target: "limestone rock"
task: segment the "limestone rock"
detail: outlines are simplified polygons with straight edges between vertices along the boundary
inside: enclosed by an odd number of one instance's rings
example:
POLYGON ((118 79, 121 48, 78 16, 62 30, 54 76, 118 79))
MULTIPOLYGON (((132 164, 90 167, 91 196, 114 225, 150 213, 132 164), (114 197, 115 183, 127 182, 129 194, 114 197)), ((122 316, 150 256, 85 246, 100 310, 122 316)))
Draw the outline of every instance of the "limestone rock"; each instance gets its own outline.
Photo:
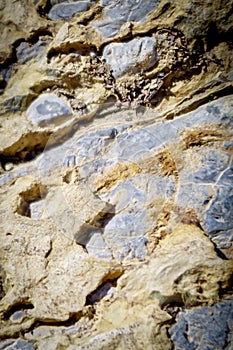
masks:
POLYGON ((38 41, 33 45, 28 44, 30 43, 25 42, 21 42, 19 46, 17 47, 16 52, 18 62, 22 64, 37 56, 44 48, 47 45, 51 42, 51 38, 48 36, 44 37, 40 37, 38 41))
POLYGON ((123 24, 129 22, 143 22, 146 18, 147 14, 156 8, 160 2, 160 0, 152 1, 148 0, 131 2, 133 1, 115 1, 103 0, 99 3, 104 9, 104 19, 101 21, 94 22, 94 26, 99 30, 104 37, 112 37, 116 35, 123 24))
POLYGON ((60 98, 56 95, 51 93, 50 94, 46 93, 48 94, 43 94, 36 99, 30 106, 27 111, 27 116, 30 121, 34 124, 41 126, 56 125, 63 122, 72 114, 72 110, 68 104, 64 99, 60 98))
MULTIPOLYGON (((87 349, 94 346, 99 349, 103 346, 107 348, 120 349, 124 348, 130 349, 141 340, 150 349, 171 349, 171 344, 162 325, 172 319, 165 311, 159 310, 158 305, 163 306, 173 304, 195 305, 207 301, 217 300, 219 292, 216 282, 215 269, 219 271, 218 276, 223 276, 224 283, 229 284, 232 267, 232 261, 227 264, 217 256, 213 246, 198 228, 188 225, 178 225, 169 236, 165 238, 161 245, 145 264, 136 264, 134 268, 127 271, 119 278, 116 290, 111 300, 103 299, 97 306, 97 314, 98 318, 97 327, 97 334, 82 348, 87 349), (205 265, 202 266, 203 253, 206 257, 205 265), (151 330, 160 328, 160 332, 155 332, 151 330), (127 333, 127 340, 123 337, 127 333), (145 305, 142 310, 141 304, 145 305)), ((69 348, 75 350, 75 345, 69 348)), ((228 328, 223 326, 224 330, 228 328)))
POLYGON ((0 5, 1 11, 1 22, 0 26, 2 35, 2 40, 0 46, 0 60, 1 64, 8 58, 10 58, 12 54, 12 46, 15 42, 23 37, 25 39, 30 36, 31 31, 36 31, 46 25, 46 21, 39 16, 36 10, 35 4, 31 1, 10 1, 2 0, 0 5), (27 14, 30 13, 30 16, 27 14))
POLYGON ((58 4, 53 6, 48 15, 48 17, 52 20, 67 20, 72 18, 76 13, 84 11, 87 11, 90 5, 90 2, 88 1, 81 1, 75 2, 76 1, 69 3, 64 3, 58 4))
POLYGON ((159 247, 155 250, 155 254, 150 259, 147 264, 138 267, 123 275, 119 282, 122 289, 121 293, 126 293, 128 302, 132 301, 140 303, 140 300, 150 299, 159 300, 160 305, 165 305, 174 302, 183 303, 187 305, 194 305, 205 302, 214 302, 218 297, 220 291, 217 281, 220 275, 223 279, 224 290, 230 282, 232 266, 232 261, 225 261, 219 258, 215 252, 214 247, 200 229, 196 227, 183 224, 178 224, 170 234, 166 236, 159 247), (205 256, 205 262, 202 266, 202 259, 203 253, 205 256), (152 279, 147 279, 147 274, 154 277, 152 279), (145 279, 149 282, 145 284, 145 279), (215 274, 218 269, 219 273, 215 274), (137 284, 138 288, 134 288, 137 284))
MULTIPOLYGON (((225 113, 231 116, 231 97, 226 97, 205 105, 194 111, 166 124, 162 123, 137 130, 127 127, 104 128, 100 131, 86 133, 80 137, 75 135, 55 149, 49 146, 42 155, 37 158, 34 165, 42 183, 47 176, 54 184, 55 173, 61 175, 68 172, 55 190, 51 190, 47 200, 47 211, 54 222, 70 237, 83 237, 79 242, 94 253, 93 241, 98 242, 97 255, 102 251, 100 256, 109 258, 109 249, 118 260, 136 258, 143 259, 147 254, 147 246, 150 241, 148 234, 154 232, 161 225, 166 233, 172 228, 175 222, 188 222, 203 226, 209 236, 220 249, 230 248, 232 240, 231 180, 227 175, 231 170, 229 149, 224 149, 225 138, 231 138, 230 118, 225 118, 225 113), (92 228, 83 231, 83 223, 93 225, 101 212, 104 219, 101 227, 92 228), (169 220, 160 223, 166 207, 170 208, 169 220), (195 144, 205 142, 205 147, 200 150, 195 144), (221 212, 216 208, 221 203, 221 212), (87 187, 83 186, 83 181, 88 183, 87 187), (224 145, 220 149, 217 144, 224 145)), ((16 169, 12 176, 20 177, 23 172, 16 169)), ((32 209, 43 203, 32 204, 32 209)), ((129 111, 122 111, 121 117, 129 111)))
POLYGON ((232 336, 233 330, 233 326, 232 322, 233 318, 233 304, 231 300, 220 302, 211 307, 203 307, 192 310, 188 310, 180 313, 177 318, 176 324, 172 326, 170 330, 171 338, 173 343, 174 349, 194 349, 198 347, 203 348, 224 349, 230 350, 233 345, 233 340, 232 336))
POLYGON ((125 44, 120 43, 116 43, 110 44, 105 47, 103 52, 103 56, 106 61, 111 67, 114 77, 118 77, 126 73, 131 73, 140 72, 140 70, 146 70, 152 67, 157 61, 157 57, 155 48, 157 43, 150 37, 145 37, 141 39, 134 39, 125 44))
POLYGON ((23 340, 19 340, 21 339, 15 341, 13 340, 8 340, 1 343, 0 344, 0 349, 4 349, 15 350, 19 349, 24 350, 33 350, 35 349, 33 345, 23 340))
POLYGON ((232 0, 199 2, 190 0, 177 1, 65 0, 1 0, 0 4, 2 40, 0 46, 0 272, 0 349, 74 350, 78 349, 159 350, 209 348, 232 348, 232 336, 233 204, 232 191, 233 121, 232 0))

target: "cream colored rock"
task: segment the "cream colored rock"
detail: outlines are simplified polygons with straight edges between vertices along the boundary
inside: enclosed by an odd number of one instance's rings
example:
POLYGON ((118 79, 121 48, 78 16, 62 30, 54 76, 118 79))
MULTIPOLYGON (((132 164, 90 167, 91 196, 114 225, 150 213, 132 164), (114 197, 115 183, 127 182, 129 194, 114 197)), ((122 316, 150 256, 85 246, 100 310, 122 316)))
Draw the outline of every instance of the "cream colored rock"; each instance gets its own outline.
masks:
POLYGON ((5 291, 5 295, 0 304, 0 310, 2 314, 6 306, 9 310, 15 305, 21 305, 21 310, 25 310, 27 313, 26 319, 20 325, 12 325, 11 320, 7 320, 1 327, 1 336, 6 332, 10 336, 17 330, 27 328, 29 323, 36 319, 47 321, 65 321, 75 314, 79 315, 83 308, 86 302, 86 296, 96 289, 104 280, 117 278, 121 273, 121 267, 115 264, 111 264, 100 261, 91 260, 75 242, 57 233, 57 236, 51 236, 49 232, 45 232, 42 225, 30 225, 29 220, 27 229, 26 227, 25 220, 19 220, 17 234, 13 232, 7 235, 1 252, 2 261, 7 271, 8 287, 5 291), (22 233, 28 230, 28 235, 26 236, 22 233), (14 288, 10 288, 11 283, 14 283, 14 288), (30 305, 29 311, 27 305, 30 305))
POLYGON ((33 292, 34 296, 33 300, 36 310, 36 317, 46 320, 52 319, 57 320, 66 320, 73 314, 81 312, 86 300, 86 296, 97 288, 105 278, 113 278, 120 274, 121 274, 121 268, 113 265, 88 259, 86 255, 81 252, 79 247, 75 243, 64 237, 59 237, 53 244, 53 248, 47 267, 49 272, 48 277, 36 287, 35 287, 33 292), (51 293, 52 298, 45 299, 45 291, 51 293), (86 276, 84 280, 83 276, 86 276))
POLYGON ((93 194, 87 185, 76 183, 78 184, 66 184, 53 188, 46 197, 45 202, 45 208, 48 216, 60 230, 72 240, 76 239, 77 240, 82 233, 81 230, 82 225, 87 224, 94 225, 106 214, 112 212, 112 206, 99 198, 93 194))
MULTIPOLYGON (((221 288, 225 288, 229 285, 233 266, 231 261, 224 261, 217 256, 213 246, 201 230, 194 226, 179 224, 174 229, 172 233, 165 238, 147 262, 131 266, 118 280, 117 290, 112 298, 103 299, 97 307, 97 316, 96 329, 92 337, 81 349, 87 349, 94 346, 98 349, 131 349, 132 346, 140 348, 141 343, 149 349, 170 349, 171 345, 163 325, 170 321, 170 316, 159 308, 174 303, 187 306, 205 303, 211 304, 219 299, 220 287, 218 283, 221 279, 221 288)), ((67 349, 73 350, 82 343, 74 339, 75 344, 67 349)))
POLYGON ((119 282, 119 287, 121 291, 127 298, 128 302, 138 303, 142 300, 149 299, 159 300, 161 306, 174 302, 181 303, 185 305, 195 305, 201 303, 212 303, 218 300, 222 289, 226 288, 229 285, 233 266, 232 261, 225 261, 218 257, 214 249, 213 245, 200 229, 191 225, 180 224, 173 228, 173 231, 163 239, 148 262, 125 273, 119 282))

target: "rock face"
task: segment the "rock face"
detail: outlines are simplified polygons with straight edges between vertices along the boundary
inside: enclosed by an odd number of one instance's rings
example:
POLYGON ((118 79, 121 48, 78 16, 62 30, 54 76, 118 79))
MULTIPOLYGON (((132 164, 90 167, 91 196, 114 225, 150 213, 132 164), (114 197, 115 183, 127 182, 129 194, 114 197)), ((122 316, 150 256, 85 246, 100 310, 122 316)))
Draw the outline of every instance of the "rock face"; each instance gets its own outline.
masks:
POLYGON ((151 350, 190 349, 231 349, 233 345, 232 305, 233 237, 233 98, 232 29, 232 3, 183 1, 170 2, 164 1, 12 1, 1 1, 1 26, 4 39, 0 46, 1 131, 0 140, 0 349, 51 350, 102 349, 147 349, 151 350))
POLYGON ((232 334, 226 333, 226 329, 232 329, 233 312, 232 301, 226 301, 221 303, 217 304, 212 307, 204 307, 196 309, 196 310, 181 312, 178 317, 177 322, 171 329, 172 340, 175 345, 174 349, 195 349, 199 347, 203 349, 207 347, 215 349, 231 349, 233 345, 233 339, 232 334), (211 328, 207 326, 211 323, 211 328))
POLYGON ((126 73, 133 73, 137 72, 141 70, 147 70, 152 67, 156 63, 157 59, 155 48, 156 44, 154 40, 148 37, 141 39, 136 39, 132 40, 127 43, 123 44, 118 44, 114 43, 106 46, 103 52, 103 56, 106 61, 106 63, 110 65, 113 72, 113 76, 116 78, 126 73))
POLYGON ((160 1, 159 0, 147 1, 149 0, 139 1, 132 1, 128 0, 124 1, 123 0, 117 1, 105 0, 101 0, 100 4, 104 9, 104 16, 103 20, 94 22, 94 25, 101 33, 104 37, 112 37, 116 35, 120 29, 122 25, 132 22, 143 22, 146 20, 146 16, 159 5, 160 1))
POLYGON ((27 116, 30 121, 34 124, 41 126, 51 125, 56 124, 60 122, 69 116, 72 115, 72 111, 70 107, 66 101, 54 94, 51 93, 47 94, 43 94, 38 97, 30 106, 27 111, 27 116))
POLYGON ((74 2, 76 1, 72 2, 66 2, 59 4, 53 6, 48 15, 48 17, 52 20, 68 20, 72 18, 74 14, 81 12, 86 11, 88 10, 90 5, 90 1, 82 1, 74 2))

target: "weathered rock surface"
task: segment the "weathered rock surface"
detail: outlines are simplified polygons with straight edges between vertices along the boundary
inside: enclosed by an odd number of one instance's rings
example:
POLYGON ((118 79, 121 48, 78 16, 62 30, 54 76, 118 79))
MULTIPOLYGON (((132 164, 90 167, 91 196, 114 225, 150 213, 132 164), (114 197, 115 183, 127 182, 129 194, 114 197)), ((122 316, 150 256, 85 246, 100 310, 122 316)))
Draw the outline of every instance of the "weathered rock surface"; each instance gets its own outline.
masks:
POLYGON ((194 349, 199 348, 203 349, 207 348, 216 349, 231 349, 233 345, 233 304, 231 300, 213 305, 212 307, 204 307, 192 310, 188 310, 180 313, 177 319, 177 323, 170 330, 172 341, 174 345, 174 349, 194 349), (225 332, 227 328, 230 332, 225 332), (210 323, 212 327, 209 327, 210 323))
POLYGON ((63 122, 72 114, 72 110, 68 104, 64 99, 60 98, 57 95, 49 93, 51 94, 43 94, 36 99, 30 106, 27 111, 27 116, 30 121, 34 124, 41 126, 45 126, 56 125, 59 123, 63 122))
POLYGON ((148 14, 157 7, 161 0, 155 0, 151 1, 146 0, 142 1, 129 1, 131 0, 123 1, 124 0, 117 1, 101 0, 100 4, 104 9, 104 17, 102 21, 97 21, 94 25, 101 33, 105 37, 112 37, 116 35, 120 29, 123 24, 134 22, 141 22, 145 21, 147 14, 148 14))
POLYGON ((233 113, 232 2, 160 1, 129 1, 11 0, 0 2, 2 38, 0 49, 0 129, 0 349, 51 350, 102 349, 146 349, 153 350, 188 349, 232 349, 233 195, 232 191, 233 155, 233 113))
POLYGON ((106 61, 106 63, 110 65, 113 72, 114 77, 118 77, 126 73, 132 73, 137 72, 141 70, 147 70, 152 67, 156 63, 157 59, 155 45, 156 47, 156 42, 152 39, 148 37, 145 37, 141 39, 133 39, 133 40, 123 44, 117 43, 107 45, 103 52, 103 56, 106 61))
POLYGON ((0 349, 17 350, 17 349, 24 350, 34 350, 35 348, 29 343, 23 340, 15 340, 17 341, 11 340, 7 340, 7 341, 0 343, 0 349))
POLYGON ((17 48, 16 49, 16 54, 18 62, 22 64, 38 56, 38 55, 51 41, 52 40, 51 37, 47 36, 41 36, 36 43, 32 45, 32 44, 25 42, 21 42, 17 48))
POLYGON ((66 2, 59 4, 53 6, 48 15, 48 17, 52 20, 68 20, 70 19, 77 13, 88 10, 90 5, 90 1, 82 1, 74 2, 76 1, 72 2, 66 2))

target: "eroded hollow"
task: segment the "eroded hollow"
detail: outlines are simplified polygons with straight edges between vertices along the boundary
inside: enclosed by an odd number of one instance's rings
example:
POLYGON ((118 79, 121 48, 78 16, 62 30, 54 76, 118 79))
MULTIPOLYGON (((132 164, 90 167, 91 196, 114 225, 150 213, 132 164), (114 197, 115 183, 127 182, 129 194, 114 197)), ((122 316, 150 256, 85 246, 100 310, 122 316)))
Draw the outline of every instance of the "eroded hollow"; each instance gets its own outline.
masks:
POLYGON ((6 277, 6 275, 5 271, 0 263, 0 300, 4 297, 6 293, 5 290, 4 285, 6 277))
POLYGON ((19 198, 19 203, 16 211, 19 215, 28 217, 34 219, 38 219, 44 207, 42 202, 46 196, 48 191, 46 187, 42 185, 38 184, 35 184, 27 190, 23 192, 20 193, 19 198), (31 207, 36 203, 38 204, 37 209, 31 207), (39 204, 41 203, 42 205, 39 204))
POLYGON ((10 318, 13 314, 19 311, 27 310, 30 309, 34 309, 34 306, 30 301, 26 300, 22 300, 10 306, 8 310, 4 313, 4 319, 6 320, 10 318))
POLYGON ((43 153, 44 150, 51 136, 51 132, 48 131, 44 132, 31 132, 23 136, 11 146, 6 148, 1 152, 0 157, 0 163, 4 170, 7 163, 11 163, 16 164, 24 163, 32 160, 36 158, 39 154, 43 153))
POLYGON ((93 305, 98 302, 106 296, 111 296, 114 292, 118 279, 122 276, 123 272, 122 270, 118 270, 113 274, 105 277, 100 285, 93 291, 89 294, 87 296, 85 305, 93 305))

